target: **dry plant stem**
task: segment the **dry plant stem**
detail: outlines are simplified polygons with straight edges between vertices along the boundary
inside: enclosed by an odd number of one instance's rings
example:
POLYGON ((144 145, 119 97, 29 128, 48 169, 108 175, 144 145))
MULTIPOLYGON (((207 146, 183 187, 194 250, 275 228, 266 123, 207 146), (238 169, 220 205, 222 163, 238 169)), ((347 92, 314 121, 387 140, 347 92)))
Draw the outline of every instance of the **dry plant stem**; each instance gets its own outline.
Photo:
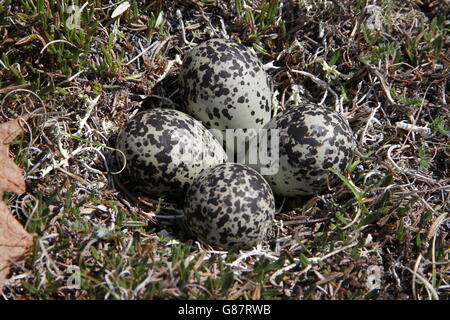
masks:
POLYGON ((41 49, 40 54, 41 54, 51 45, 55 43, 65 43, 71 45, 73 47, 77 47, 74 44, 66 40, 60 39, 56 39, 58 40, 54 40, 49 42, 41 49))
MULTIPOLYGON (((2 94, 19 89, 23 89, 27 88, 31 85, 30 83, 26 83, 26 84, 11 86, 9 86, 5 88, 0 88, 0 94, 2 94)), ((2 104, 3 106, 3 103, 2 104)))
POLYGON ((416 287, 416 277, 417 271, 419 267, 421 259, 422 259, 422 255, 419 255, 415 263, 414 267, 414 271, 412 281, 412 292, 415 299, 417 300, 416 287))
POLYGON ((125 65, 129 65, 134 62, 134 61, 138 59, 148 51, 153 49, 154 48, 158 46, 159 42, 153 42, 153 43, 144 49, 136 56, 126 63, 125 65))
POLYGON ((358 222, 361 214, 361 209, 358 205, 356 209, 356 214, 352 221, 348 224, 341 228, 341 230, 345 230, 349 228, 357 222, 358 222))
POLYGON ((436 291, 427 279, 426 279, 421 275, 417 272, 412 270, 408 267, 407 266, 403 266, 403 270, 404 269, 412 273, 414 281, 415 281, 415 278, 417 278, 422 281, 429 293, 432 295, 433 299, 438 300, 439 300, 439 296, 436 291))
MULTIPOLYGON (((5 115, 4 108, 5 102, 7 97, 15 93, 20 92, 30 93, 38 99, 44 111, 44 115, 46 115, 46 111, 45 104, 39 95, 32 91, 31 90, 19 88, 20 89, 15 89, 11 91, 4 95, 0 103, 1 112, 3 117, 7 120, 11 119, 5 115)), ((24 107, 25 113, 31 116, 34 115, 40 115, 36 112, 40 110, 41 109, 35 109, 32 111, 29 110, 24 107)))
POLYGON ((190 46, 188 45, 192 45, 187 41, 186 36, 186 32, 184 23, 182 15, 180 10, 177 10, 176 13, 177 18, 179 19, 179 23, 180 23, 182 39, 184 44, 190 46))
POLYGON ((365 137, 368 129, 371 123, 375 116, 375 115, 378 111, 380 107, 380 103, 376 108, 373 109, 369 117, 362 133, 360 137, 360 145, 363 146, 364 146, 365 142, 365 137))
POLYGON ((336 100, 337 103, 339 99, 337 94, 328 84, 328 83, 322 80, 310 73, 303 71, 294 69, 290 71, 296 73, 309 77, 312 80, 318 85, 322 88, 332 93, 336 100))
POLYGON ((381 84, 383 90, 390 104, 395 105, 396 103, 391 94, 389 86, 387 84, 385 79, 380 72, 376 69, 370 66, 368 66, 369 68, 375 75, 379 80, 381 84))

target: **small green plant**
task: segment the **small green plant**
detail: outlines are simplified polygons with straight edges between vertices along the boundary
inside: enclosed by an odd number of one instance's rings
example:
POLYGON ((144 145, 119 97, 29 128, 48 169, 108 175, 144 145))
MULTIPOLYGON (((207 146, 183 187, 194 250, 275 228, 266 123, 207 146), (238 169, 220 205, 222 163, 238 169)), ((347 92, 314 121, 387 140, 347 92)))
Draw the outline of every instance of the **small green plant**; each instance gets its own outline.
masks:
POLYGON ((409 98, 404 96, 397 93, 395 89, 392 88, 390 91, 392 96, 394 99, 394 100, 400 104, 404 105, 409 108, 416 108, 420 106, 423 102, 423 98, 417 97, 409 98))
POLYGON ((374 43, 375 35, 372 29, 369 28, 365 25, 364 24, 361 28, 363 36, 364 39, 366 43, 370 45, 374 43))
POLYGON ((149 33, 151 33, 155 31, 155 30, 159 32, 160 34, 164 34, 164 12, 162 11, 156 12, 158 13, 152 12, 150 13, 148 21, 149 33))
POLYGON ((450 136, 450 127, 446 125, 446 123, 443 117, 439 116, 432 121, 429 127, 433 132, 441 134, 448 137, 450 136))
POLYGON ((11 60, 9 56, 13 54, 10 50, 9 52, 3 52, 0 61, 0 66, 1 66, 6 69, 6 73, 4 76, 5 78, 9 78, 13 79, 15 85, 21 85, 27 83, 27 81, 25 77, 22 73, 22 66, 17 62, 15 62, 11 64, 11 60))
POLYGON ((339 49, 335 51, 331 57, 329 63, 330 66, 336 65, 339 60, 340 60, 342 53, 340 49, 339 49))
POLYGON ((427 171, 430 166, 430 161, 432 158, 431 156, 423 146, 419 148, 418 153, 420 159, 419 164, 419 168, 422 170, 427 171))
POLYGON ((382 0, 381 2, 381 6, 384 25, 388 30, 389 33, 392 32, 393 19, 393 15, 395 8, 394 6, 395 2, 394 0, 382 0))
POLYGON ((124 35, 120 32, 116 34, 111 33, 108 36, 106 44, 100 44, 100 49, 102 53, 102 59, 98 62, 91 62, 90 66, 93 71, 100 75, 103 75, 108 77, 112 77, 116 76, 120 72, 125 53, 122 49, 118 54, 114 48, 114 42, 116 41, 116 37, 121 37, 124 35))
POLYGON ((370 52, 364 55, 360 56, 361 61, 368 63, 376 64, 380 61, 387 59, 391 56, 394 60, 398 49, 396 45, 394 43, 388 42, 375 46, 373 46, 370 52))
POLYGON ((332 168, 331 167, 330 171, 339 177, 342 182, 349 188, 355 197, 359 206, 364 212, 368 211, 365 205, 364 204, 363 200, 365 196, 365 191, 361 191, 351 180, 338 171, 332 168))
POLYGON ((276 21, 276 15, 278 10, 279 4, 279 0, 269 0, 271 1, 263 2, 260 8, 260 12, 256 17, 256 22, 260 25, 261 29, 261 32, 264 34, 268 32, 274 25, 276 21))
POLYGON ((288 40, 290 37, 286 30, 286 26, 283 20, 278 18, 278 14, 280 5, 280 0, 274 0, 262 1, 256 9, 254 5, 245 5, 247 0, 235 0, 235 10, 237 18, 237 24, 240 25, 246 24, 247 38, 248 39, 252 40, 255 50, 263 54, 268 54, 267 49, 263 48, 261 45, 256 43, 255 41, 261 42, 261 36, 271 32, 276 32, 280 34, 284 40, 288 40))
POLYGON ((424 40, 431 44, 434 53, 438 54, 441 53, 444 45, 445 37, 448 31, 448 27, 445 26, 446 19, 445 14, 441 12, 436 16, 432 20, 429 29, 429 31, 424 34, 424 40))

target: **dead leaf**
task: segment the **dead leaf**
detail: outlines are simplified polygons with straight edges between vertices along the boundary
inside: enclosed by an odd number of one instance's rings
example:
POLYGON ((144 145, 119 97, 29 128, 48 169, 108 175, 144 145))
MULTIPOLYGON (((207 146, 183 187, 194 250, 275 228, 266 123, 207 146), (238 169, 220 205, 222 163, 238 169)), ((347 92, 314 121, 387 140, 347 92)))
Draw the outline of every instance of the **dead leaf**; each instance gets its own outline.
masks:
MULTIPOLYGON (((20 119, 16 119, 0 124, 0 194, 3 195, 3 192, 8 191, 6 192, 25 193, 25 180, 24 182, 22 171, 9 156, 9 145, 22 131, 22 127, 20 124, 20 119)), ((25 121, 27 117, 23 117, 25 121)))
MULTIPOLYGON (((21 224, 16 220, 3 200, 3 194, 6 190, 7 192, 24 193, 26 190, 22 171, 9 156, 9 145, 22 131, 22 127, 20 124, 20 119, 16 119, 0 124, 0 292, 1 292, 11 264, 18 261, 23 257, 31 246, 33 242, 32 236, 28 234, 21 224)), ((28 116, 21 118, 24 119, 28 118, 28 116)))
POLYGON ((1 292, 5 281, 8 274, 10 265, 24 257, 27 251, 33 244, 33 239, 31 235, 27 233, 23 227, 14 217, 3 201, 0 201, 0 292, 1 292))

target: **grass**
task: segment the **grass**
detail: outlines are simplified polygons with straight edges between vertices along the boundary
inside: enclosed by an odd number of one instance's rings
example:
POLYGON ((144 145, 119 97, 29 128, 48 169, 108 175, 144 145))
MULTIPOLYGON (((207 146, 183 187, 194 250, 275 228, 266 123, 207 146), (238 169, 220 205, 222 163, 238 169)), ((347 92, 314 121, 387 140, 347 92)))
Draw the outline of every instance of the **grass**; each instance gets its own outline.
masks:
POLYGON ((449 18, 439 3, 431 7, 411 1, 377 1, 375 10, 368 10, 367 1, 357 1, 352 5, 345 1, 195 1, 130 1, 130 8, 119 17, 111 20, 111 14, 120 2, 92 0, 73 4, 83 6, 79 19, 69 1, 8 0, 0 2, 0 97, 2 122, 28 112, 33 114, 24 133, 11 145, 11 153, 25 173, 27 192, 22 195, 6 194, 5 198, 16 216, 34 237, 34 245, 27 260, 13 267, 2 299, 404 299, 449 299, 448 195, 449 191, 449 120, 448 116, 449 18), (161 199, 150 199, 138 194, 131 196, 120 188, 111 172, 115 169, 110 160, 115 135, 134 112, 156 105, 178 104, 176 80, 183 52, 202 40, 225 35, 255 49, 262 61, 276 68, 268 69, 274 83, 276 107, 280 113, 301 98, 338 108, 349 121, 358 142, 358 151, 346 173, 335 173, 338 182, 329 191, 315 196, 288 200, 276 220, 266 242, 259 247, 244 251, 219 251, 186 236, 174 210, 161 199), (377 29, 369 21, 370 12, 380 13, 377 29))

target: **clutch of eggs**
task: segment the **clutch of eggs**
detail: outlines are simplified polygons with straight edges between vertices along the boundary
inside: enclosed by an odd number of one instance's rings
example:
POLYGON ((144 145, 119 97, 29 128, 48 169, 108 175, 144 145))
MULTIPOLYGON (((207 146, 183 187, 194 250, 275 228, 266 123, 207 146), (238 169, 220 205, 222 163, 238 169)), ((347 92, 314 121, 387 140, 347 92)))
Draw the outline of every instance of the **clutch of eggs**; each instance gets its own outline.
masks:
POLYGON ((227 157, 221 145, 217 140, 200 122, 188 115, 177 110, 161 108, 155 108, 148 111, 144 111, 137 114, 126 124, 118 134, 116 146, 121 152, 116 152, 117 161, 122 167, 126 159, 125 175, 133 184, 143 191, 154 196, 164 196, 179 197, 184 195, 188 187, 197 176, 205 169, 227 161, 227 157))
MULTIPOLYGON (((323 191, 332 183, 334 174, 330 172, 331 168, 341 172, 345 170, 352 156, 355 147, 355 143, 352 131, 347 122, 340 114, 330 109, 311 103, 290 107, 286 112, 273 119, 263 127, 267 130, 279 129, 278 156, 269 149, 269 156, 275 161, 271 164, 279 167, 270 174, 264 174, 262 170, 268 161, 260 161, 256 164, 249 164, 262 173, 276 195, 289 197, 303 195, 310 195, 323 191)), ((271 132, 267 131, 268 141, 267 145, 271 146, 271 132)), ((249 150, 250 153, 256 150, 249 150)))

